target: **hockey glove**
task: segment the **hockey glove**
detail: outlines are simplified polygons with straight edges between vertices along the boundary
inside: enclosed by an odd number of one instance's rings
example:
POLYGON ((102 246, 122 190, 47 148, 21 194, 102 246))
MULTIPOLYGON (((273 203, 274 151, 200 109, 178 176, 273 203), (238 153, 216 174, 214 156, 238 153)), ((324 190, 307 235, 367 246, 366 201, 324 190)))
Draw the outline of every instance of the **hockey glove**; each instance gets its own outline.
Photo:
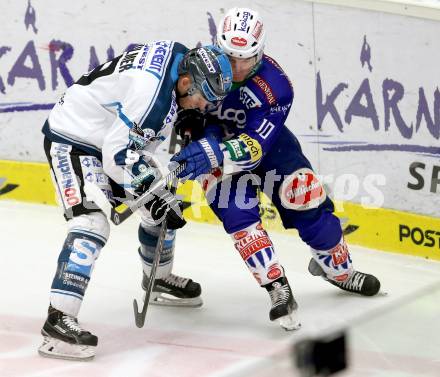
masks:
POLYGON ((172 198, 172 194, 168 191, 164 189, 165 195, 162 195, 162 197, 155 196, 152 200, 145 204, 145 208, 149 211, 152 218, 158 226, 166 217, 167 223, 167 228, 172 230, 182 228, 186 223, 182 213, 183 209, 183 205, 182 201, 172 198), (170 208, 169 201, 171 197, 176 203, 170 208), (176 213, 176 204, 178 207, 177 209, 179 213, 176 213))
MULTIPOLYGON (((159 195, 152 198, 149 202, 145 204, 145 208, 149 211, 152 218, 159 225, 166 217, 168 229, 178 229, 184 226, 186 223, 182 215, 182 210, 183 206, 181 201, 175 199, 175 197, 165 188, 163 188, 159 195), (172 205, 170 208, 170 202, 172 205)), ((134 164, 132 168, 132 173, 136 175, 131 182, 131 186, 137 195, 141 195, 149 189, 153 182, 160 178, 160 173, 158 169, 149 165, 142 158, 139 162, 134 164)))
POLYGON ((200 139, 199 141, 191 143, 180 152, 172 157, 170 161, 175 161, 181 163, 186 161, 186 167, 178 176, 179 178, 190 179, 194 179, 200 175, 208 173, 213 169, 222 165, 223 161, 223 154, 218 143, 215 138, 210 136, 200 139))
POLYGON ((184 109, 179 111, 177 115, 177 119, 174 125, 175 132, 183 139, 184 139, 186 132, 189 132, 192 140, 196 140, 200 139, 203 135, 205 124, 205 118, 203 114, 199 111, 194 109, 184 109))

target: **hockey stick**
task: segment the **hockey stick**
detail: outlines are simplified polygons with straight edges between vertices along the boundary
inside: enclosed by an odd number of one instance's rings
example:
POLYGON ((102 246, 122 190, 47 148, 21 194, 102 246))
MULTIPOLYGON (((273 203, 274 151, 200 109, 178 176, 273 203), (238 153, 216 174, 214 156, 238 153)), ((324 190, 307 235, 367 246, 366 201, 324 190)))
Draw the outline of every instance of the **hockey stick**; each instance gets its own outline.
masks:
MULTIPOLYGON (((159 263, 165 237, 167 230, 167 220, 166 216, 162 223, 160 230, 159 236, 158 243, 155 250, 155 254, 153 262, 151 269, 143 305, 141 313, 139 312, 137 300, 135 299, 133 300, 133 304, 135 320, 136 326, 141 329, 144 325, 147 311, 151 294, 154 284, 156 272, 159 263)), ((172 184, 170 190, 171 194, 174 196, 176 192, 178 183, 176 175, 172 180, 172 184)), ((190 140, 191 135, 189 131, 185 131, 184 140, 184 146, 188 145, 190 140)), ((185 165, 180 165, 175 171, 181 167, 185 165)), ((179 170, 182 171, 183 169, 179 170)))
MULTIPOLYGON (((165 237, 167 230, 167 219, 165 218, 161 225, 158 242, 155 250, 155 254, 153 262, 151 269, 147 287, 143 304, 142 310, 143 311, 139 312, 138 304, 136 299, 133 300, 133 304, 135 321, 137 327, 141 329, 144 325, 149 302, 155 279, 156 271, 159 263, 165 237)), ((171 192, 174 196, 176 190, 177 184, 177 179, 175 179, 171 188, 171 192)))
POLYGON ((176 203, 176 199, 168 194, 170 193, 163 188, 172 182, 176 178, 179 173, 183 171, 186 165, 185 163, 179 165, 167 175, 158 181, 144 193, 134 200, 129 202, 126 208, 121 211, 117 211, 114 207, 110 205, 107 198, 97 185, 87 182, 84 185, 84 191, 89 199, 96 203, 106 215, 115 225, 119 225, 130 217, 135 211, 143 206, 156 196, 162 197, 162 195, 169 199, 169 206, 172 207, 176 203))

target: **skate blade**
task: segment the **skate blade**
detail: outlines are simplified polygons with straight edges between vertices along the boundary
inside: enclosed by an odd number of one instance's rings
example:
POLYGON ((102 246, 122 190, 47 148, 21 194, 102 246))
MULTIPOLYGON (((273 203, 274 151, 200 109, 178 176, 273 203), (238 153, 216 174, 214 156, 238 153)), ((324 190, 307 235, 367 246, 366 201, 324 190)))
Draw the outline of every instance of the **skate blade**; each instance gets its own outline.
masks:
POLYGON ((90 361, 95 357, 95 353, 96 347, 92 346, 73 344, 67 343, 58 339, 53 338, 48 336, 44 336, 43 344, 39 347, 38 352, 41 356, 51 358, 67 360, 80 361, 90 361))
POLYGON ((296 311, 295 311, 290 314, 280 318, 278 320, 279 325, 285 330, 288 331, 292 331, 297 330, 301 328, 301 324, 298 318, 297 319, 297 315, 296 311))
POLYGON ((150 304, 160 306, 183 307, 197 308, 202 306, 203 304, 201 297, 189 298, 177 298, 171 295, 164 293, 156 292, 152 292, 149 300, 150 304))

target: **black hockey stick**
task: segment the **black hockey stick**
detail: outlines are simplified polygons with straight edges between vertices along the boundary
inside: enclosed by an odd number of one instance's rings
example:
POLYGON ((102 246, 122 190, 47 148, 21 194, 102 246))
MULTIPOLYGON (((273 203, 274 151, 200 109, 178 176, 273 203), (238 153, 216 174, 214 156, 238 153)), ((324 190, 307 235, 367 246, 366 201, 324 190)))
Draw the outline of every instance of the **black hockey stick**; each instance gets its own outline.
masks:
MULTIPOLYGON (((167 230, 167 219, 165 218, 162 223, 160 229, 158 242, 156 247, 155 252, 153 263, 151 269, 143 305, 141 313, 139 310, 138 304, 136 299, 133 300, 133 304, 135 321, 137 327, 141 329, 144 325, 149 302, 155 279, 156 271, 159 263, 165 237, 167 230)), ((177 184, 177 179, 175 179, 173 183, 170 192, 174 195, 176 190, 177 184)))
MULTIPOLYGON (((133 304, 135 320, 136 326, 141 329, 144 325, 147 311, 151 294, 154 284, 156 272, 159 263, 165 237, 167 230, 167 217, 163 221, 160 229, 158 242, 155 250, 155 254, 153 262, 150 273, 143 304, 142 310, 143 311, 139 312, 138 304, 136 299, 133 300, 133 304)), ((172 180, 172 184, 170 190, 173 198, 176 192, 178 183, 177 172, 172 180)), ((190 134, 187 130, 184 137, 184 146, 188 145, 190 138, 190 134)), ((182 164, 175 171, 179 169, 182 171, 181 167, 186 164, 182 164)))

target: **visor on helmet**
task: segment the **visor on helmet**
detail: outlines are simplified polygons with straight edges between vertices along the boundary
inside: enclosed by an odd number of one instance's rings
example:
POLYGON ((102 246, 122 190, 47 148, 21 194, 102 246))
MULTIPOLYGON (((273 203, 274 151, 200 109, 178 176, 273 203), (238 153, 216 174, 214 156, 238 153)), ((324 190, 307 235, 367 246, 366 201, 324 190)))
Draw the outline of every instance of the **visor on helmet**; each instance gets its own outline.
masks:
POLYGON ((196 48, 187 52, 179 66, 179 74, 189 73, 192 81, 192 88, 187 93, 191 95, 196 88, 208 102, 215 103, 223 100, 231 88, 232 84, 232 71, 231 66, 227 57, 217 46, 206 46, 204 47, 196 48))

